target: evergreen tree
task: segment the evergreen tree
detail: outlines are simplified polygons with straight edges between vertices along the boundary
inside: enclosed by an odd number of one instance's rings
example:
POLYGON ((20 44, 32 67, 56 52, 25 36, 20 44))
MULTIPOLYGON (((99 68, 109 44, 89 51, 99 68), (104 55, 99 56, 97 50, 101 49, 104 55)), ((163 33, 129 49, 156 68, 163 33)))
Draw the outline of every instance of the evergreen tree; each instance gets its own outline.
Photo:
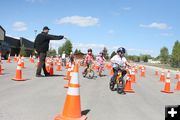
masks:
POLYGON ((109 58, 108 51, 106 47, 104 47, 103 50, 104 56, 107 61, 109 58))
POLYGON ((66 41, 63 45, 58 48, 58 54, 62 55, 62 53, 64 50, 66 54, 69 55, 70 55, 70 54, 72 51, 72 44, 70 40, 66 40, 66 41))
POLYGON ((179 67, 180 69, 180 42, 177 40, 174 45, 172 52, 171 58, 170 59, 170 63, 172 67, 178 68, 179 67))
POLYGON ((23 44, 20 49, 20 56, 26 56, 26 52, 25 49, 24 44, 23 44))
POLYGON ((167 47, 163 47, 162 49, 161 47, 160 54, 160 60, 162 64, 167 64, 169 60, 169 55, 168 48, 167 47))

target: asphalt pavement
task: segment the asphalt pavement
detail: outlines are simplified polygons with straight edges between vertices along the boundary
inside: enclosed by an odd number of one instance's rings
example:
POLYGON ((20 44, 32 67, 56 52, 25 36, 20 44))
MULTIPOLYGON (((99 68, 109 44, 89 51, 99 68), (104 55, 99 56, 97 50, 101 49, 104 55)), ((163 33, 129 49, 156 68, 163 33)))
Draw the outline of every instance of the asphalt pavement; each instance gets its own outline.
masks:
MULTIPOLYGON (((171 89, 175 92, 172 94, 170 94, 159 92, 164 89, 164 83, 160 82, 159 81, 160 76, 155 76, 155 67, 150 67, 146 66, 146 74, 144 78, 140 76, 140 73, 136 74, 137 82, 132 84, 132 88, 134 89, 135 93, 128 93, 125 95, 116 94, 118 92, 109 90, 109 82, 110 78, 108 69, 102 73, 106 76, 102 77, 97 76, 93 79, 83 78, 82 73, 83 69, 84 68, 80 67, 79 74, 80 86, 81 108, 83 114, 87 114, 88 120, 164 120, 165 116, 165 105, 176 105, 180 104, 180 91, 174 91, 177 81, 175 78, 175 72, 172 72, 171 77, 171 89)), ((50 77, 35 77, 36 65, 29 62, 29 60, 25 58, 25 66, 26 68, 22 70, 23 74, 23 78, 28 79, 25 81, 15 81, 11 80, 15 75, 16 68, 17 64, 13 62, 11 63, 7 63, 3 60, 4 75, 0 75, 0 120, 54 120, 55 116, 61 113, 63 110, 67 89, 63 87, 68 82, 63 79, 66 74, 65 68, 62 68, 63 71, 56 71, 54 66, 54 69, 56 76, 50 77)))

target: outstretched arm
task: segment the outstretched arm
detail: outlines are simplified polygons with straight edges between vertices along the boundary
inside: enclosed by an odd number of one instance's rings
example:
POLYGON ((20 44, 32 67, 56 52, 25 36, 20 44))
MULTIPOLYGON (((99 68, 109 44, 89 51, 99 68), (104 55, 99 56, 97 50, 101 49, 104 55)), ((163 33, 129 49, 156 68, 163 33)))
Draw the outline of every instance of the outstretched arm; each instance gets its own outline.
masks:
POLYGON ((47 34, 46 37, 46 39, 53 40, 60 40, 64 38, 64 36, 60 35, 59 36, 55 35, 47 34))

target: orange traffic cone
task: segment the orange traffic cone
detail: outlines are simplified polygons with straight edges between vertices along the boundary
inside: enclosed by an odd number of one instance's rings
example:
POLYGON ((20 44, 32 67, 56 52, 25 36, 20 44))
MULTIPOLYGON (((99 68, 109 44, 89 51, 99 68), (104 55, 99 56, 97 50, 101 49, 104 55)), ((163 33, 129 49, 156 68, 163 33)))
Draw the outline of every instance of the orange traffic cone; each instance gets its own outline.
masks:
POLYGON ((60 59, 57 63, 57 68, 56 69, 57 71, 61 71, 61 64, 60 59))
POLYGON ((86 120, 87 118, 87 117, 83 115, 82 117, 81 113, 81 109, 80 94, 79 75, 78 77, 78 73, 79 71, 78 69, 78 65, 76 64, 74 68, 74 72, 72 74, 72 78, 70 82, 70 85, 68 89, 66 98, 63 111, 61 115, 56 116, 54 120, 86 120))
POLYGON ((178 80, 180 78, 179 71, 177 71, 176 74, 176 79, 178 80))
POLYGON ((131 87, 131 76, 132 75, 128 74, 125 87, 124 90, 126 92, 134 93, 134 91, 131 87))
MULTIPOLYGON (((180 90, 180 76, 179 79, 175 90, 180 90)), ((179 72, 179 77, 180 75, 180 74, 179 72)))
POLYGON ((113 69, 113 67, 110 72, 110 76, 112 76, 114 74, 113 69))
POLYGON ((11 63, 10 62, 11 58, 10 60, 10 55, 9 53, 7 63, 11 63))
POLYGON ((50 63, 47 59, 46 65, 46 69, 48 73, 50 70, 50 63))
POLYGON ((32 62, 32 56, 30 54, 29 61, 32 62))
POLYGON ((49 74, 52 75, 54 74, 53 67, 53 61, 51 61, 50 64, 49 74))
POLYGON ((68 84, 63 86, 65 87, 63 88, 68 88, 69 87, 72 76, 72 72, 74 71, 74 64, 72 64, 71 67, 69 76, 68 80, 68 84))
POLYGON ((131 82, 133 83, 137 82, 136 81, 135 69, 133 67, 132 70, 130 77, 131 77, 131 82))
POLYGON ((14 62, 17 62, 17 55, 15 54, 14 58, 14 62))
POLYGON ((138 66, 136 64, 135 69, 135 73, 138 73, 138 66))
POLYGON ((158 69, 156 69, 155 74, 155 76, 158 76, 158 69))
POLYGON ((22 81, 26 80, 22 78, 22 74, 21 65, 21 59, 19 59, 16 71, 16 77, 11 80, 22 81))
POLYGON ((145 70, 144 66, 142 66, 141 71, 141 77, 145 77, 145 70))
POLYGON ((66 80, 70 80, 71 67, 71 66, 70 62, 68 66, 67 64, 68 68, 67 69, 67 74, 65 78, 63 79, 66 80))
POLYGON ((21 62, 21 67, 24 68, 25 68, 24 57, 22 57, 21 62))
POLYGON ((164 71, 163 69, 160 77, 160 82, 165 82, 165 78, 166 80, 165 76, 164 71))
POLYGON ((170 91, 170 85, 171 87, 170 82, 170 71, 168 71, 167 76, 164 87, 164 88, 165 89, 160 92, 168 93, 172 93, 174 92, 170 91))
POLYGON ((1 52, 0 55, 0 75, 3 75, 2 69, 3 71, 1 64, 2 64, 1 57, 1 52))
POLYGON ((32 63, 34 63, 34 57, 32 55, 31 62, 32 63))

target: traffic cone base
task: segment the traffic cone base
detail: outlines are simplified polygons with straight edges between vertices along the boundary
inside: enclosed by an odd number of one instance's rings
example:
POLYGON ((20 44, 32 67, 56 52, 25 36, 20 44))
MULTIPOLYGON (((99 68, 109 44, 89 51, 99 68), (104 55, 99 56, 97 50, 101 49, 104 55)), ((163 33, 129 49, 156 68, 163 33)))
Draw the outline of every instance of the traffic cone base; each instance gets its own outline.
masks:
POLYGON ((86 120, 87 118, 88 117, 84 115, 79 118, 70 118, 69 116, 69 118, 62 115, 60 115, 56 117, 55 120, 86 120))
POLYGON ((160 92, 169 93, 174 93, 171 91, 167 91, 163 90, 160 92))
POLYGON ((69 87, 68 83, 67 85, 64 85, 64 88, 68 88, 69 87))
POLYGON ((161 92, 168 93, 173 93, 170 89, 170 83, 165 83, 165 85, 164 90, 161 90, 161 92))
POLYGON ((24 81, 28 79, 22 79, 12 78, 12 80, 19 81, 24 81))

